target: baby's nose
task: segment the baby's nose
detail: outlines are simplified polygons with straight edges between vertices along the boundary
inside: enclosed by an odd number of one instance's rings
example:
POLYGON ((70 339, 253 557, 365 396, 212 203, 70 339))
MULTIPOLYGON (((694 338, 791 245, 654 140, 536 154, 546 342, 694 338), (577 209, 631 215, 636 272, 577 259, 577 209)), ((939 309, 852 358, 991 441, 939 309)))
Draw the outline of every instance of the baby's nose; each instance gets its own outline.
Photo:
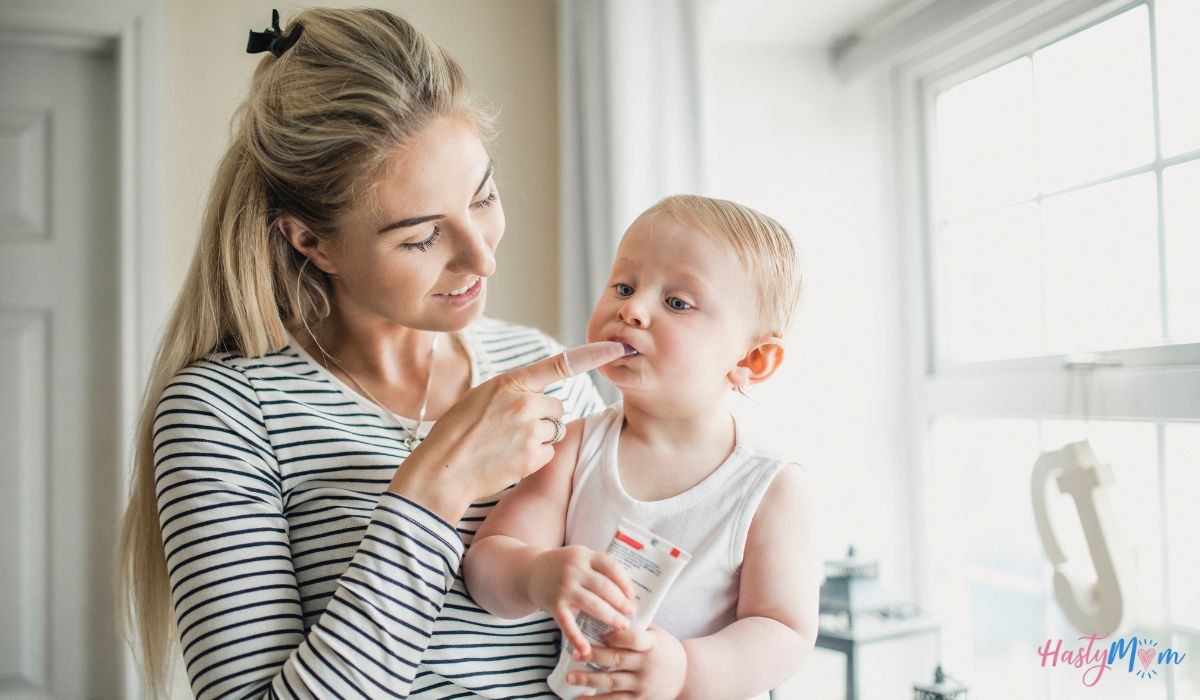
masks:
POLYGON ((627 325, 640 328, 648 327, 649 323, 649 315, 641 304, 631 300, 624 303, 618 312, 619 319, 627 325))

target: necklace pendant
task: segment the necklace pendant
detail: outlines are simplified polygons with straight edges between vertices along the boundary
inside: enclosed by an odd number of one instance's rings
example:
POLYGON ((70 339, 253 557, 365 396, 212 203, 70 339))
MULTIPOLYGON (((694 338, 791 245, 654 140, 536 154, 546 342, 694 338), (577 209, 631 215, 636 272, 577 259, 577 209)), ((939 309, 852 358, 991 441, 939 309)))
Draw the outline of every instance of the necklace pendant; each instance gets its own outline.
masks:
POLYGON ((424 439, 418 434, 417 430, 412 430, 402 441, 402 445, 411 453, 424 439))

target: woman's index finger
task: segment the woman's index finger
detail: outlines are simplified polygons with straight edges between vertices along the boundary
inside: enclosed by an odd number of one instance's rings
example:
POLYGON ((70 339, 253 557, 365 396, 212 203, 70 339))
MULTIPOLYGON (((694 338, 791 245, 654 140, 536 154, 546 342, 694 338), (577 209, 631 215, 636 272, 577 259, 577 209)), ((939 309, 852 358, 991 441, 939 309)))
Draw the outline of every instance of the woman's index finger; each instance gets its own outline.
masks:
POLYGON ((567 349, 561 353, 524 367, 509 371, 505 374, 518 388, 540 392, 550 385, 601 366, 625 355, 624 347, 620 342, 608 341, 599 341, 567 349))

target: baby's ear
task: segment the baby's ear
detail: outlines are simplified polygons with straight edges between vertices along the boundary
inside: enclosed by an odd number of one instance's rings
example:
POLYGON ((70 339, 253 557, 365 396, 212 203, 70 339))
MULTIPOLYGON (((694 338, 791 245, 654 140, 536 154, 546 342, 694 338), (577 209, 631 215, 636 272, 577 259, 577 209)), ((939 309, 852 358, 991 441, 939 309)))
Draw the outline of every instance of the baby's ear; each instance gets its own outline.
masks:
POLYGON ((770 336, 757 340, 742 359, 738 361, 737 366, 726 375, 733 387, 742 388, 762 382, 771 377, 782 364, 784 357, 783 339, 773 336, 770 336))

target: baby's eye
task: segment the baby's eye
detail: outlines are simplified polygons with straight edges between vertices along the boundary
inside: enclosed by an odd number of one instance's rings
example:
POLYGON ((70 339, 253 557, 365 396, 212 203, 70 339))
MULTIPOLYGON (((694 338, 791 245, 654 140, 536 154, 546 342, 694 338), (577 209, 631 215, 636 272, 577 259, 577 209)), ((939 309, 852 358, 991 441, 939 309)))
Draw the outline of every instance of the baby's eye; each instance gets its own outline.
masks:
POLYGON ((630 296, 634 293, 634 289, 630 285, 623 283, 618 283, 613 285, 614 290, 619 297, 626 297, 630 296))
POLYGON ((676 297, 671 297, 667 299, 667 304, 672 310, 683 311, 692 308, 690 304, 676 297))

